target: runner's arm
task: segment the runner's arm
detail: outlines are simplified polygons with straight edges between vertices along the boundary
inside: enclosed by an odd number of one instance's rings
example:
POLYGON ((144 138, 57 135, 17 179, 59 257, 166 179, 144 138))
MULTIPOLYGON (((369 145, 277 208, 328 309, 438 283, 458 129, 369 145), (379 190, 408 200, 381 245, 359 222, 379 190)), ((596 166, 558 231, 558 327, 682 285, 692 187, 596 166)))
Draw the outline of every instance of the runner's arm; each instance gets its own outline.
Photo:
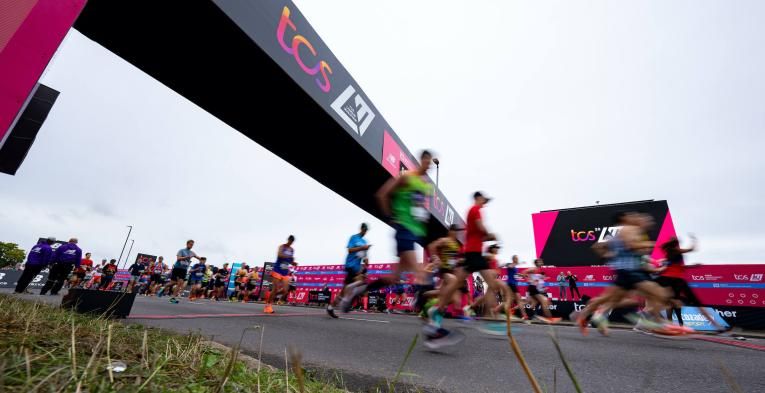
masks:
POLYGON ((430 256, 431 261, 440 259, 438 256, 438 250, 442 245, 444 243, 444 239, 442 238, 436 240, 432 242, 427 246, 428 252, 430 256))
POLYGON ((370 245, 362 245, 364 246, 350 247, 348 249, 348 253, 351 254, 361 251, 367 250, 372 246, 370 245))
POLYGON ((680 248, 680 253, 688 253, 693 251, 696 250, 696 249, 698 245, 698 241, 696 237, 692 234, 690 236, 692 240, 692 244, 691 244, 690 248, 684 249, 680 248))
POLYGON ((478 231, 482 233, 484 235, 483 238, 484 241, 491 241, 496 240, 496 236, 493 234, 488 232, 488 231, 484 225, 482 219, 479 219, 475 221, 478 231))

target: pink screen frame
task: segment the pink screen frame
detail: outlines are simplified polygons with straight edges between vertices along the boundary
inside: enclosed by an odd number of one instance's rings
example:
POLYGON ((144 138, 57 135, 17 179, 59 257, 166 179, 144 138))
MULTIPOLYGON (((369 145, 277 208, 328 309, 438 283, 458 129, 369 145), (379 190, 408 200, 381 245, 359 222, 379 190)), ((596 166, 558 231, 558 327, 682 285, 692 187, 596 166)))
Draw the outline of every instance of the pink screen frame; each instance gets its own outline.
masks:
POLYGON ((19 2, 16 10, 19 14, 28 13, 12 34, 0 53, 0 148, 5 141, 19 114, 26 103, 42 74, 77 17, 86 4, 86 0, 37 0, 30 10, 28 2, 19 2))

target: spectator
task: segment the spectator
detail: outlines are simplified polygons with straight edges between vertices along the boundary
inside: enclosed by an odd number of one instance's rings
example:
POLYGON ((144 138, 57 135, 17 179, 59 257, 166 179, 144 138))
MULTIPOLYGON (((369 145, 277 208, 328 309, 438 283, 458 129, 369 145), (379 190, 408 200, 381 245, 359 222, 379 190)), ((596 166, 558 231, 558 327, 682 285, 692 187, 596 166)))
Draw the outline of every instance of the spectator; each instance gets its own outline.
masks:
POLYGON ((576 275, 574 275, 569 271, 567 272, 567 276, 566 278, 568 279, 570 292, 571 292, 572 300, 576 300, 577 298, 581 298, 581 296, 578 290, 577 283, 578 279, 577 279, 576 275), (575 296, 575 292, 576 294, 576 299, 575 296))
POLYGON ((131 276, 127 287, 125 292, 131 292, 136 284, 140 279, 143 274, 147 268, 144 264, 144 262, 142 259, 140 260, 137 259, 129 268, 128 270, 131 276))
MULTIPOLYGON (((565 287, 567 278, 566 277, 562 271, 558 274, 557 280, 559 288, 559 299, 562 300, 567 300, 566 289, 565 287)), ((572 297, 573 299, 573 295, 572 293, 572 297)))
POLYGON ((27 288, 29 284, 51 261, 53 254, 51 246, 55 241, 55 237, 50 237, 45 240, 38 242, 29 252, 24 270, 18 281, 15 289, 15 293, 28 293, 27 288))
POLYGON ((106 290, 110 289, 110 285, 111 285, 114 277, 115 277, 117 270, 116 259, 111 259, 109 263, 103 268, 102 273, 101 281, 98 288, 100 290, 106 290))
POLYGON ((68 243, 63 244, 56 249, 53 259, 53 265, 50 270, 48 279, 39 294, 44 295, 49 291, 53 295, 57 295, 67 278, 74 268, 80 266, 82 258, 82 250, 77 246, 78 238, 71 238, 68 243))

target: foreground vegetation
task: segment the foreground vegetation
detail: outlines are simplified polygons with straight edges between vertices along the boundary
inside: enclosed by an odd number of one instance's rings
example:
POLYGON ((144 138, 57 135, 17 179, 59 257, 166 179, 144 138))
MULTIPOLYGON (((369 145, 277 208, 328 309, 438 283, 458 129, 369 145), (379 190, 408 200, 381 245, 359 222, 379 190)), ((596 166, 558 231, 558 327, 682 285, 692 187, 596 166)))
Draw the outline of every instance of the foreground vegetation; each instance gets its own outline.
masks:
POLYGON ((11 392, 343 392, 336 387, 304 377, 297 352, 291 355, 292 366, 287 372, 260 365, 256 360, 242 355, 238 352, 206 341, 198 335, 178 335, 137 325, 127 325, 116 321, 79 314, 42 304, 20 300, 12 296, 0 295, 0 391, 11 392), (127 367, 120 371, 120 362, 127 367))

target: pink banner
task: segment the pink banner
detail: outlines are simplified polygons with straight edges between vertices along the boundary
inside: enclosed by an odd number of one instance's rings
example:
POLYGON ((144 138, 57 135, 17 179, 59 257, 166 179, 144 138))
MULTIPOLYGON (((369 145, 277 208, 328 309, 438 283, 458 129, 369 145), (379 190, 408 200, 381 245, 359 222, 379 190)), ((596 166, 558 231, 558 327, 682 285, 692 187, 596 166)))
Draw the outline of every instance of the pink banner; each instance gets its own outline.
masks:
POLYGON ((7 3, 0 8, 0 61, 0 147, 4 141, 11 126, 64 37, 85 5, 86 0, 16 0, 7 3))
MULTIPOLYGON (((705 265, 697 267, 689 267, 686 279, 704 304, 710 306, 729 306, 765 308, 765 265, 705 265)), ((579 294, 594 297, 602 293, 604 289, 611 285, 613 274, 610 268, 603 266, 593 266, 591 267, 545 267, 547 292, 555 300, 560 299, 560 290, 557 280, 558 272, 569 273, 577 275, 579 294)), ((296 301, 300 303, 307 302, 307 294, 309 290, 321 290, 326 283, 333 295, 341 290, 345 274, 342 265, 322 265, 320 266, 299 266, 296 270, 298 275, 296 301)), ((395 264, 374 264, 369 266, 368 278, 371 280, 390 273, 395 264)), ((525 280, 519 280, 519 291, 525 296, 527 286, 525 280)), ((405 305, 399 308, 409 307, 411 294, 407 294, 405 305)), ((567 293, 567 298, 571 300, 567 281, 564 287, 567 293)), ((501 279, 505 281, 508 273, 503 268, 501 279)), ((389 295, 389 305, 393 295, 389 295)), ((521 268, 519 272, 526 270, 521 268)), ((411 275, 406 277, 411 279, 411 275)))
POLYGON ((384 132, 383 149, 382 164, 391 175, 395 177, 399 175, 402 169, 402 167, 408 169, 413 169, 415 166, 414 162, 410 159, 404 151, 390 134, 387 130, 384 132))

